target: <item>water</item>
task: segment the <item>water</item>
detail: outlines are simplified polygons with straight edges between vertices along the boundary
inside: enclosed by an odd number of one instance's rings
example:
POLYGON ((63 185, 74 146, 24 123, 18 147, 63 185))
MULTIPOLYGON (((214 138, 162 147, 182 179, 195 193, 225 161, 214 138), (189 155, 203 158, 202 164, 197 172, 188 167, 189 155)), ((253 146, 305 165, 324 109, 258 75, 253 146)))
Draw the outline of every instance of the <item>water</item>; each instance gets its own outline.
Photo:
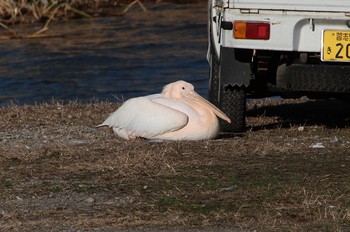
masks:
POLYGON ((93 99, 116 101, 159 92, 165 84, 181 79, 193 83, 200 94, 207 98, 208 74, 208 65, 206 60, 207 38, 207 18, 206 3, 199 5, 186 5, 158 4, 149 6, 149 12, 143 12, 135 6, 124 17, 107 17, 101 18, 72 20, 68 22, 56 22, 50 26, 50 33, 60 35, 59 37, 41 39, 0 41, 0 105, 4 105, 13 101, 19 104, 32 104, 53 99, 68 101, 73 100, 87 102, 93 99))

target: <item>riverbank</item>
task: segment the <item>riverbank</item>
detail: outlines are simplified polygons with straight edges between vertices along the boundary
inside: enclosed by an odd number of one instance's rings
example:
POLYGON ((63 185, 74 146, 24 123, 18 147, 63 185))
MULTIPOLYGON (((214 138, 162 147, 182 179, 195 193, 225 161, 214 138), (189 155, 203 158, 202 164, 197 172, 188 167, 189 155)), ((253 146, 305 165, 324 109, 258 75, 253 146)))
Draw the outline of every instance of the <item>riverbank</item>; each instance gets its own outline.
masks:
POLYGON ((86 18, 105 16, 123 16, 133 5, 137 5, 143 9, 141 10, 148 11, 144 4, 155 4, 163 2, 169 2, 177 4, 190 4, 202 2, 206 2, 202 0, 124 0, 120 1, 110 0, 82 0, 60 1, 47 0, 25 1, 6 0, 0 2, 0 21, 2 26, 21 23, 35 23, 56 20, 65 20, 78 17, 88 17, 86 18))
POLYGON ((120 1, 110 0, 82 0, 60 1, 45 0, 29 1, 23 1, 8 0, 0 2, 0 28, 2 32, 0 30, 0 40, 19 39, 47 38, 56 37, 51 34, 46 32, 51 28, 50 25, 55 22, 60 21, 66 21, 78 18, 114 17, 118 17, 123 16, 133 9, 137 8, 142 11, 147 12, 149 11, 148 6, 162 3, 183 4, 195 4, 200 3, 207 4, 202 0, 124 0, 120 1), (18 25, 37 25, 41 28, 33 31, 27 29, 25 34, 22 33, 23 27, 19 29, 18 25))
POLYGON ((145 229, 159 231, 170 228, 184 230, 203 229, 226 230, 230 229, 268 231, 349 231, 350 219, 350 154, 349 105, 338 101, 281 100, 270 99, 262 101, 255 100, 248 104, 247 133, 232 136, 224 135, 218 140, 190 142, 166 142, 154 143, 143 140, 132 142, 119 139, 107 128, 94 128, 119 106, 111 103, 69 104, 52 103, 28 106, 11 105, 0 108, 0 230, 28 231, 101 230, 145 229))

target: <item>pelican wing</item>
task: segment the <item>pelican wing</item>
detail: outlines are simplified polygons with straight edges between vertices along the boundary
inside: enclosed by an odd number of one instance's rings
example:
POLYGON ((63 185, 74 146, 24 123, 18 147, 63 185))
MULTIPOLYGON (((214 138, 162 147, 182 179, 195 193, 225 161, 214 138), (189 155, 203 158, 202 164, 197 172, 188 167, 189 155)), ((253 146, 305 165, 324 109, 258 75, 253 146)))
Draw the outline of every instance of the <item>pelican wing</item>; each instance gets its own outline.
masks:
MULTIPOLYGON (((125 130, 130 134, 132 134, 137 137, 151 138, 166 132, 179 130, 188 123, 188 116, 181 112, 166 105, 158 103, 156 100, 163 99, 162 95, 158 94, 145 97, 132 98, 127 101, 104 121, 100 126, 107 126, 120 129, 125 130)), ((167 99, 174 104, 175 104, 174 100, 167 99)))

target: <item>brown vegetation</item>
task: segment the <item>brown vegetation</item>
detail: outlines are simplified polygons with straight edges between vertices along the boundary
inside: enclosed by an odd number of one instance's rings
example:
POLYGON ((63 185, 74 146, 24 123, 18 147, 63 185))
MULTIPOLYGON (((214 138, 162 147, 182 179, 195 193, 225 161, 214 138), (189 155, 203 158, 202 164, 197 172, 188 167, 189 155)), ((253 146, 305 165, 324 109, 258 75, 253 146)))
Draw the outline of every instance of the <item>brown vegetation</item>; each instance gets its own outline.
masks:
POLYGON ((48 30, 50 23, 55 20, 83 17, 89 18, 99 16, 123 16, 133 5, 137 4, 145 11, 147 11, 146 7, 142 4, 141 0, 61 0, 2 0, 0 3, 0 27, 6 30, 6 33, 0 37, 0 39, 27 38, 43 37, 42 33, 48 30), (43 23, 43 27, 39 30, 29 35, 19 35, 17 31, 13 29, 11 29, 9 25, 18 24, 21 23, 43 23))
POLYGON ((349 105, 335 101, 292 101, 269 100, 250 102, 248 112, 248 131, 241 135, 222 135, 221 139, 209 141, 173 142, 152 142, 140 139, 132 142, 119 139, 107 128, 94 128, 118 106, 110 103, 94 103, 83 105, 76 103, 64 104, 56 103, 31 106, 12 105, 0 108, 0 230, 38 231, 89 230, 111 230, 131 228, 145 228, 149 229, 178 228, 182 230, 194 228, 241 229, 268 231, 345 231, 350 229, 350 156, 349 105))
MULTIPOLYGON (((26 23, 41 22, 55 19, 77 17, 77 16, 90 17, 102 14, 103 16, 105 9, 112 7, 124 7, 130 4, 132 0, 58 0, 35 0, 31 1, 27 0, 4 0, 0 2, 0 12, 1 22, 5 24, 26 23)), ((133 2, 139 2, 138 0, 133 2)))

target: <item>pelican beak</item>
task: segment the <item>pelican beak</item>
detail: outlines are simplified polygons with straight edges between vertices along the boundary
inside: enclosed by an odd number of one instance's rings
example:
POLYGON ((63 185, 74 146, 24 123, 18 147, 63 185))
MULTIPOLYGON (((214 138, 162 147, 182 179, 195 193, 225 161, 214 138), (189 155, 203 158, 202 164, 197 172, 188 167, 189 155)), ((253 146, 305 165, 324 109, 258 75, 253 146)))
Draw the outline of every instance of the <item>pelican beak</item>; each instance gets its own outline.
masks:
POLYGON ((223 112, 218 108, 201 96, 194 91, 190 91, 188 94, 188 97, 191 99, 196 101, 205 106, 210 110, 214 112, 217 116, 226 121, 229 123, 231 123, 231 119, 223 112))

